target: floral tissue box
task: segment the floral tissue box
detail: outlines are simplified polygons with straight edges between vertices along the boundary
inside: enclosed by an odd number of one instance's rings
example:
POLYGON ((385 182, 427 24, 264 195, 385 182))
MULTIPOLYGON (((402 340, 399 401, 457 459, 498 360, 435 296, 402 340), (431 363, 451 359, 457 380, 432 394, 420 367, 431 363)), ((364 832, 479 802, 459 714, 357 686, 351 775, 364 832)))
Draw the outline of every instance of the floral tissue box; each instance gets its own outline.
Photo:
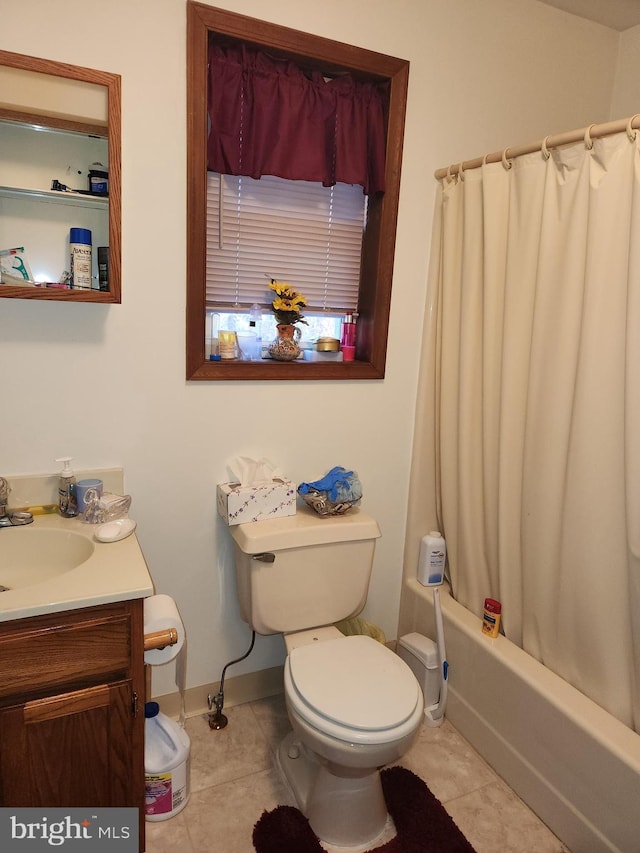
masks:
POLYGON ((291 480, 275 478, 270 482, 258 485, 242 485, 238 483, 225 483, 217 485, 217 503, 218 513, 229 526, 243 523, 296 515, 296 488, 291 480))

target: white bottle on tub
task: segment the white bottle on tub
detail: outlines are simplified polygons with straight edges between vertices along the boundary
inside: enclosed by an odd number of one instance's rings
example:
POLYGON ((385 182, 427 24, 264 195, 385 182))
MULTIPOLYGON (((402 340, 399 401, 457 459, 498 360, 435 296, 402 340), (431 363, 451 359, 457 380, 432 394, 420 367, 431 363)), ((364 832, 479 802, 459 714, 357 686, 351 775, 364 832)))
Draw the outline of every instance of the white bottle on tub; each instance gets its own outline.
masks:
POLYGON ((417 577, 420 583, 425 586, 437 586, 443 584, 446 555, 446 542, 439 531, 432 531, 421 539, 417 577))

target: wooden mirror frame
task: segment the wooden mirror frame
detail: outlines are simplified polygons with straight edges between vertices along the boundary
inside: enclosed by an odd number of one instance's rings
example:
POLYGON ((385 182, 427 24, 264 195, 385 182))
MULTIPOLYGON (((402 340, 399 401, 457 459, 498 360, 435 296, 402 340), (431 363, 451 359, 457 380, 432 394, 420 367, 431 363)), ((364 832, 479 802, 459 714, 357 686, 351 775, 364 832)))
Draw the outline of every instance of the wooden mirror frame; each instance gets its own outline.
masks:
POLYGON ((233 13, 189 0, 187 7, 187 273, 186 374, 187 380, 383 379, 385 374, 386 355, 409 68, 407 61, 233 13), (387 123, 386 190, 384 194, 370 197, 367 224, 363 239, 358 312, 358 337, 355 361, 338 363, 255 361, 214 362, 205 360, 206 269, 206 174, 208 37, 211 30, 265 48, 273 48, 305 65, 388 81, 390 92, 389 114, 387 123))
MULTIPOLYGON (((0 50, 0 65, 103 86, 107 91, 107 122, 106 133, 109 155, 109 291, 63 289, 0 285, 0 298, 11 298, 100 303, 121 303, 121 80, 120 75, 0 50)), ((51 128, 92 133, 98 130, 104 135, 105 127, 98 128, 82 123, 38 113, 21 112, 17 110, 1 110, 0 117, 51 128)))

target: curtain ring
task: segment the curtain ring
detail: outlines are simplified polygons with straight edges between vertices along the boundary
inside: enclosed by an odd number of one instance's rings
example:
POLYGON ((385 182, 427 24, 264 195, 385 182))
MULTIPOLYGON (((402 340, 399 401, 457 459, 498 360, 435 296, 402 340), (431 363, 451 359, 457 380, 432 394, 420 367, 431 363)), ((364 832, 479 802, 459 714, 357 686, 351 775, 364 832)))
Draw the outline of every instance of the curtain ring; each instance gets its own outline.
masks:
POLYGON ((542 141, 541 149, 542 155, 545 161, 549 159, 551 155, 548 149, 547 144, 547 140, 551 137, 547 136, 542 141))
POLYGON ((482 166, 486 166, 487 164, 488 152, 483 155, 482 162, 482 166))
POLYGON ((508 154, 509 148, 505 148, 502 154, 502 164, 506 171, 512 169, 512 161, 508 160, 508 154))
POLYGON ((632 126, 634 120, 640 117, 640 114, 635 114, 629 118, 626 129, 626 132, 630 142, 634 142, 637 136, 637 132, 632 126))
POLYGON ((593 149, 593 141, 590 134, 591 128, 595 127, 595 124, 590 124, 586 129, 584 137, 584 143, 585 147, 589 150, 593 149))
POLYGON ((464 181, 464 174, 463 163, 462 160, 458 166, 458 176, 461 181, 464 181))
POLYGON ((447 168, 446 181, 450 182, 455 179, 451 172, 452 166, 450 163, 447 168))

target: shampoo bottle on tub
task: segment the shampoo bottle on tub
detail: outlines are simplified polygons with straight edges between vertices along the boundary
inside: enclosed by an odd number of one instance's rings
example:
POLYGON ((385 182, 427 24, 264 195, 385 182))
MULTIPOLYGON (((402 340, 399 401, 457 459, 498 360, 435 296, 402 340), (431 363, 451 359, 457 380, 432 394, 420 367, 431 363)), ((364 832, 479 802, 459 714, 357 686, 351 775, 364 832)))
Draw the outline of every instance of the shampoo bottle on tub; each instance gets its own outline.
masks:
POLYGON ((437 586, 443 584, 446 554, 446 542, 439 531, 432 531, 422 538, 419 555, 418 580, 423 586, 437 586))

